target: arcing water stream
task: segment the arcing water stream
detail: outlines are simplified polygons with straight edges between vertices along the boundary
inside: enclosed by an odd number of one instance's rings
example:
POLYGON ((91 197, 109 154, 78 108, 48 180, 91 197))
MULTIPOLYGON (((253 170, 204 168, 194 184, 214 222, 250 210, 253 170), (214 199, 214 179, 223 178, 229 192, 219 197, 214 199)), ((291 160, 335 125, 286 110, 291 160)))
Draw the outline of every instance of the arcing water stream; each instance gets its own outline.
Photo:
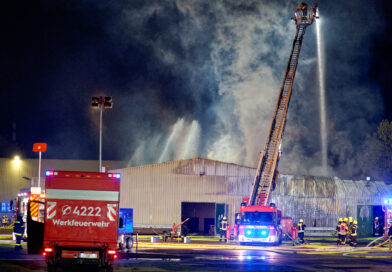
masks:
POLYGON ((322 166, 321 175, 327 175, 328 160, 327 139, 326 114, 326 107, 325 90, 324 67, 325 69, 324 62, 324 57, 322 49, 322 45, 320 29, 321 21, 319 18, 316 22, 317 45, 318 59, 319 86, 320 98, 319 97, 320 119, 320 128, 321 144, 322 166))

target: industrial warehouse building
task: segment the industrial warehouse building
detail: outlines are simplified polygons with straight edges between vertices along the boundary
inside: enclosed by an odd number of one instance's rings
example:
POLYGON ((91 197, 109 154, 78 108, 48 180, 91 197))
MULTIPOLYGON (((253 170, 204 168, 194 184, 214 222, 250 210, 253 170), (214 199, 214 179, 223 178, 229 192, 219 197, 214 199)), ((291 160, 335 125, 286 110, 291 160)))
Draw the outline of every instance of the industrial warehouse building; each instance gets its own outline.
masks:
MULTIPOLYGON (((238 211, 243 197, 249 196, 256 169, 234 164, 199 158, 114 170, 122 174, 120 207, 125 208, 133 208, 135 229, 155 229, 168 228, 188 218, 187 226, 191 232, 208 233, 212 226, 217 227, 218 221, 224 214, 228 216, 229 223, 233 224, 234 214, 238 211)), ((375 216, 382 216, 382 204, 384 198, 392 195, 392 187, 382 182, 374 182, 341 180, 335 177, 321 177, 280 175, 276 188, 272 195, 272 200, 282 211, 283 216, 292 217, 296 223, 301 217, 309 227, 335 227, 339 217, 347 217, 351 216, 358 220, 360 228, 359 234, 366 235, 372 235, 372 221, 375 216)))
MULTIPOLYGON (((120 207, 133 209, 135 230, 140 231, 144 230, 155 231, 172 228, 173 224, 178 224, 186 218, 190 218, 186 225, 190 232, 203 233, 207 234, 217 226, 220 218, 224 215, 228 217, 229 223, 233 223, 235 212, 238 212, 243 197, 249 196, 256 169, 239 165, 200 158, 191 159, 134 167, 124 168, 125 163, 118 161, 104 161, 103 164, 107 170, 121 173, 121 184, 120 207)), ((342 180, 335 177, 322 177, 281 175, 277 183, 276 189, 272 194, 272 201, 282 210, 283 216, 293 217, 295 223, 302 217, 308 226, 327 227, 334 227, 338 218, 352 216, 359 221, 359 234, 366 235, 372 235, 372 221, 375 216, 382 216, 382 207, 383 199, 392 195, 392 187, 383 182, 342 180)), ((9 200, 15 197, 21 188, 29 187, 29 181, 22 177, 37 177, 38 159, 21 160, 17 165, 13 159, 0 159, 0 200, 6 211, 9 200)), ((67 170, 74 171, 97 171, 98 161, 62 160, 50 160, 44 159, 42 163, 42 176, 45 169, 67 170)), ((32 185, 36 185, 35 178, 32 185)))

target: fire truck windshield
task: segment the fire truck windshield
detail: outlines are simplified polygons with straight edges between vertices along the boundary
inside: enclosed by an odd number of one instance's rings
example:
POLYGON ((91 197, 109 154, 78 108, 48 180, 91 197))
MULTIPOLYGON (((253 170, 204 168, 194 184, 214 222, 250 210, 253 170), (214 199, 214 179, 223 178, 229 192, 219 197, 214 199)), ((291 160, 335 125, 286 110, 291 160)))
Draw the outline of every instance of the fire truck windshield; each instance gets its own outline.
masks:
POLYGON ((264 225, 275 224, 275 213, 273 212, 244 212, 241 219, 241 224, 244 225, 264 225))

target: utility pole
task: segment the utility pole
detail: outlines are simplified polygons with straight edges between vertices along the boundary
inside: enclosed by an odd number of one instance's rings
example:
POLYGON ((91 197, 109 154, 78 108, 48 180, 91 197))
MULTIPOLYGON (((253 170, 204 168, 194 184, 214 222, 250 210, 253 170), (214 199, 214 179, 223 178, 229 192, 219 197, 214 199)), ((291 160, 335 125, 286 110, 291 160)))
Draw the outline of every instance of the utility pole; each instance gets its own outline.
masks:
POLYGON ((102 119, 103 109, 106 108, 112 108, 112 97, 104 97, 100 96, 102 97, 92 97, 92 107, 95 108, 99 108, 100 114, 100 123, 99 142, 99 172, 102 172, 102 119))
POLYGON ((41 166, 41 154, 42 152, 46 152, 47 146, 47 144, 45 143, 34 143, 33 147, 33 151, 39 153, 39 160, 38 177, 38 186, 40 189, 40 184, 41 166))

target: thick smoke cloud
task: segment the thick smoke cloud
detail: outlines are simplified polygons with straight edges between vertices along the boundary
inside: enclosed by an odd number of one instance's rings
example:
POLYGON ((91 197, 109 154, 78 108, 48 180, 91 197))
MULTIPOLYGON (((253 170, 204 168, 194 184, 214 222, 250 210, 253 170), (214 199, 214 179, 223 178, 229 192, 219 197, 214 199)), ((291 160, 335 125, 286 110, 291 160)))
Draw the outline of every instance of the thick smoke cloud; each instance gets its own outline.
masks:
MULTIPOLYGON (((167 161, 198 156, 252 166, 256 165, 259 153, 263 146, 295 31, 295 24, 289 20, 295 1, 176 1, 158 1, 129 9, 125 8, 118 33, 124 46, 131 41, 146 46, 159 70, 169 70, 174 81, 180 81, 182 85, 177 85, 173 105, 161 104, 164 114, 155 122, 163 122, 165 126, 157 128, 151 120, 145 120, 152 126, 148 132, 132 138, 134 152, 130 161, 130 165, 167 161), (195 148, 185 156, 181 151, 186 147, 185 141, 195 148), (195 136, 188 132, 195 123, 200 127, 195 136)), ((371 36, 377 34, 380 22, 370 22, 361 17, 363 6, 357 3, 329 3, 320 3, 320 9, 326 64, 326 72, 329 169, 327 174, 343 176, 359 175, 356 167, 357 161, 361 158, 359 148, 366 135, 375 128, 375 119, 379 119, 383 109, 380 93, 376 86, 364 86, 358 79, 368 72, 366 66, 370 59, 371 36)), ((280 171, 286 173, 321 175, 321 153, 319 114, 317 61, 315 26, 310 26, 305 36, 294 88, 282 149, 283 155, 280 165, 280 171)), ((367 11, 369 17, 376 16, 377 6, 367 11)), ((171 92, 162 88, 153 92, 171 92)), ((139 86, 141 93, 144 86, 139 86)))
MULTIPOLYGON (((21 59, 20 64, 29 76, 25 84, 20 86, 17 78, 14 89, 30 89, 32 101, 35 92, 47 98, 39 110, 26 103, 27 110, 45 116, 51 125, 29 133, 33 139, 44 139, 50 132, 48 157, 88 158, 95 159, 98 152, 98 113, 88 107, 90 96, 113 95, 114 107, 104 112, 103 159, 123 159, 131 166, 196 157, 203 157, 250 166, 257 166, 258 153, 262 150, 295 33, 295 24, 290 18, 297 1, 224 0, 215 1, 199 0, 135 1, 102 2, 92 1, 59 2, 43 1, 44 11, 23 15, 28 19, 21 29, 27 27, 31 33, 27 40, 40 41, 14 52, 21 59)), ((360 151, 366 135, 374 131, 384 112, 380 88, 369 76, 372 63, 374 37, 381 35, 385 26, 383 7, 379 1, 370 4, 366 1, 319 1, 325 65, 328 141, 328 172, 324 173, 321 168, 321 156, 316 31, 314 24, 307 28, 295 80, 282 147, 283 154, 279 167, 280 172, 288 174, 333 175, 352 178, 365 176, 358 167, 365 160, 360 151)), ((9 63, 18 63, 15 56, 9 63)), ((12 78, 14 70, 10 70, 8 77, 12 78)))

